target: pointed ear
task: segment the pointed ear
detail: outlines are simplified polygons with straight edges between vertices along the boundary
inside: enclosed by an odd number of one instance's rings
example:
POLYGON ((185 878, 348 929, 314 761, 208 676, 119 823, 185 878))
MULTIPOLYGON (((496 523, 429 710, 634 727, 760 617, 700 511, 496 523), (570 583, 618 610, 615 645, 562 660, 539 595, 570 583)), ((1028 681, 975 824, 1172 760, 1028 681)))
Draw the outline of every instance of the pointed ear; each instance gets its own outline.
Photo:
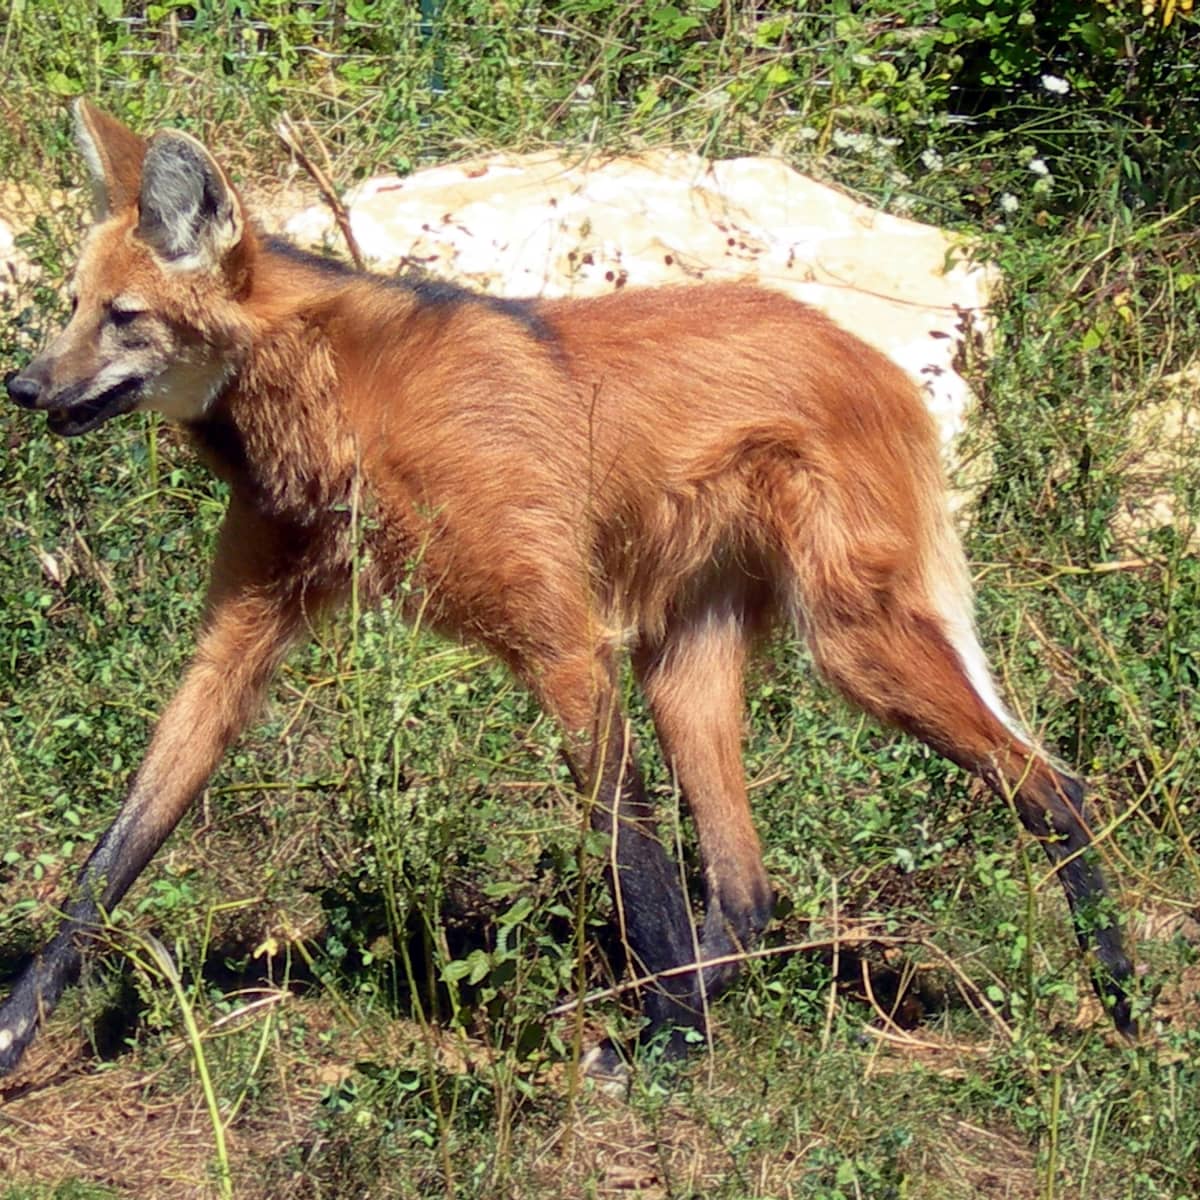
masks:
POLYGON ((95 215, 98 221, 123 208, 133 205, 136 200, 147 143, 120 122, 85 99, 80 99, 74 107, 76 139, 92 179, 95 215))
POLYGON ((241 203, 224 172, 200 142, 181 131, 164 131, 151 138, 143 166, 139 198, 139 222, 135 233, 162 259, 179 266, 196 267, 220 265, 241 240, 245 226, 241 203))

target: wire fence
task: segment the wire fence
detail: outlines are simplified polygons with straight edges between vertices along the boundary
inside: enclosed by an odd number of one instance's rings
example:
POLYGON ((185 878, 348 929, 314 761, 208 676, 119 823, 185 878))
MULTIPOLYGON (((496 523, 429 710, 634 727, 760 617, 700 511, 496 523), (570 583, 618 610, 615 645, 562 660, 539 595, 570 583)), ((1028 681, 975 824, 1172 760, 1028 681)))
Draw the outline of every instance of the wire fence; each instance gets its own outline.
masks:
MULTIPOLYGON (((760 0, 754 3, 485 0, 193 0, 99 0, 95 8, 51 0, 0 0, 0 70, 61 95, 119 95, 115 108, 136 126, 175 124, 204 134, 214 126, 241 129, 247 160, 275 143, 271 132, 285 113, 313 125, 339 169, 353 178, 367 161, 396 170, 485 146, 677 144, 717 157, 766 151, 806 165, 831 153, 844 159, 838 180, 882 197, 892 190, 900 168, 939 158, 983 158, 981 136, 1015 134, 1055 160, 1060 194, 1082 204, 1095 187, 1096 164, 1107 157, 1128 160, 1130 177, 1121 184, 1140 203, 1166 208, 1188 200, 1200 175, 1200 21, 1180 18, 1166 34, 1131 11, 1126 24, 1137 36, 1107 43, 1094 64, 1059 30, 1025 41, 1021 67, 990 73, 980 65, 1005 39, 954 33, 945 12, 970 7, 966 0, 916 0, 904 7, 866 0, 856 5, 760 0), (885 140, 904 144, 896 153, 880 153, 885 140)), ((47 113, 19 111, 25 145, 50 146, 60 137, 47 113)))
MULTIPOLYGON (((418 3, 355 4, 354 0, 298 0, 267 17, 260 13, 271 6, 241 3, 236 2, 165 7, 145 4, 140 12, 123 13, 113 21, 125 31, 121 57, 157 62, 169 70, 172 63, 184 66, 197 40, 222 41, 222 56, 232 67, 252 65, 271 55, 310 60, 348 75, 380 67, 380 54, 403 46, 417 57, 428 57, 428 87, 434 95, 446 92, 445 60, 468 65, 481 46, 508 45, 508 54, 525 67, 565 77, 606 50, 606 31, 570 17, 571 5, 532 5, 536 19, 483 19, 463 14, 452 0, 422 0, 418 3)), ((825 58, 836 43, 835 28, 842 14, 830 5, 768 4, 746 7, 765 18, 780 10, 799 31, 824 30, 824 35, 785 49, 790 60, 825 58)), ((1200 53, 1167 61, 1159 69, 1179 90, 1178 101, 1193 106, 1200 103, 1196 74, 1200 67, 1200 53)), ((901 61, 908 55, 903 43, 873 45, 870 53, 881 61, 901 61)), ((1073 61, 1051 51, 1039 68, 1046 74, 1066 76, 1073 61)), ((993 101, 1017 100, 1026 88, 1020 83, 996 83, 991 89, 993 101)), ((1126 56, 1113 59, 1116 70, 1134 71, 1137 59, 1131 42, 1126 56)), ((809 83, 816 88, 830 89, 834 81, 815 70, 809 83)), ((950 96, 970 95, 979 89, 949 83, 950 96)), ((895 31, 893 22, 879 22, 879 34, 895 31)), ((704 49, 703 34, 689 38, 695 48, 704 49)), ((1200 31, 1188 41, 1200 52, 1200 31)))

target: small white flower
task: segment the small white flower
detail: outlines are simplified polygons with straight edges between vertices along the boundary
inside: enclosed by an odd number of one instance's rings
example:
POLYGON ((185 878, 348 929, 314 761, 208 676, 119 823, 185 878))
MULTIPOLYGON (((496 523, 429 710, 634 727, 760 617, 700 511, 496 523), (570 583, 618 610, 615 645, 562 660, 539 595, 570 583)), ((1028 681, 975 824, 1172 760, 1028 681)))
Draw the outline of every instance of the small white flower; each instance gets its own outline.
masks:
POLYGON ((867 135, 860 132, 835 129, 832 136, 832 142, 835 148, 859 152, 868 151, 871 147, 871 138, 867 135))
POLYGON ((1028 169, 1037 176, 1047 177, 1050 175, 1050 169, 1042 158, 1033 158, 1028 165, 1028 169))
POLYGON ((926 169, 932 172, 936 172, 942 170, 944 165, 944 161, 941 155, 933 147, 928 147, 922 153, 920 157, 920 161, 926 169))
POLYGON ((863 134, 864 140, 861 148, 863 152, 869 154, 874 158, 880 161, 886 160, 892 156, 892 150, 901 142, 899 138, 886 137, 868 134, 863 134))
POLYGON ((582 83, 575 89, 575 94, 577 99, 585 102, 591 100, 595 94, 595 86, 589 83, 582 83))
POLYGON ((1068 93, 1070 89, 1070 85, 1067 80, 1057 76, 1049 74, 1045 74, 1041 76, 1041 84, 1045 90, 1053 94, 1060 95, 1064 95, 1068 93))
POLYGON ((1017 211, 1020 207, 1018 198, 1014 195, 1006 192, 999 197, 999 205, 1002 210, 1007 213, 1012 213, 1017 211))

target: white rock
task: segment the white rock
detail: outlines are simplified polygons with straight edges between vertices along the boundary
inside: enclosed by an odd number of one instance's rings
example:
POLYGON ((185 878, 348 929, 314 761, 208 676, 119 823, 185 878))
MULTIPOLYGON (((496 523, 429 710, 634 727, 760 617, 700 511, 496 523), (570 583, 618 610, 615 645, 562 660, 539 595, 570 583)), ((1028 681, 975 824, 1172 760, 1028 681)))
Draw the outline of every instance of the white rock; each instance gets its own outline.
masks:
POLYGON ((15 300, 18 287, 32 278, 33 269, 27 255, 16 246, 13 228, 6 220, 0 217, 0 302, 10 303, 15 300))
POLYGON ((1148 396, 1141 400, 1131 413, 1125 450, 1120 466, 1121 496, 1113 517, 1113 529, 1120 551, 1127 554, 1139 554, 1147 550, 1147 535, 1167 525, 1180 530, 1191 553, 1200 553, 1200 515, 1190 509, 1180 484, 1195 479, 1200 452, 1200 359, 1181 370, 1162 379, 1148 396))

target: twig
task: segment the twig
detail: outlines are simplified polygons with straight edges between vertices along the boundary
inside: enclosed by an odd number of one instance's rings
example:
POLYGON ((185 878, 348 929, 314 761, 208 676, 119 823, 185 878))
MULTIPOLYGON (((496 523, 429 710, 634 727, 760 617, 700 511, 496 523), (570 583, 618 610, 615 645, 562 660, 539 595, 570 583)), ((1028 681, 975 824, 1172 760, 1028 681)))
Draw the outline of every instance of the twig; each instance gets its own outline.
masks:
POLYGON ((1021 563, 1004 561, 978 564, 972 579, 977 585, 988 575, 999 569, 1019 570, 1032 576, 1026 580, 1010 580, 1004 585, 1010 589, 1027 588, 1041 588, 1061 577, 1101 575, 1115 572, 1149 570, 1164 566, 1164 558, 1143 557, 1090 563, 1081 566, 1072 564, 1061 564, 1032 560, 1021 563), (1036 570, 1043 570, 1043 574, 1032 574, 1036 570))
POLYGON ((827 1051, 832 1035, 832 1027, 835 1015, 838 990, 838 979, 840 971, 841 938, 839 927, 840 908, 839 907, 836 876, 831 876, 832 887, 831 908, 833 931, 833 952, 830 984, 825 1023, 821 1043, 822 1054, 827 1051))
POLYGON ((210 1023, 207 1033, 210 1035, 218 1029, 264 1007, 271 1007, 286 1002, 290 994, 284 991, 272 991, 267 994, 236 1009, 221 1016, 210 1023))
POLYGON ((985 1048, 975 1044, 950 1041, 936 1041, 920 1038, 908 1031, 895 1027, 889 1029, 866 1025, 863 1029, 864 1034, 882 1042, 886 1042, 911 1049, 958 1053, 980 1057, 987 1053, 985 1048))
POLYGON ((1017 1034, 947 953, 927 938, 878 935, 856 930, 853 935, 818 939, 705 959, 644 976, 569 1000, 549 1010, 547 1016, 553 1017, 567 1014, 593 1002, 618 996, 637 988, 642 988, 659 980, 712 967, 835 947, 840 945, 869 943, 881 946, 919 946, 938 958, 956 978, 964 998, 973 1009, 977 1005, 985 1011, 996 1026, 1011 1043, 1017 1040, 1017 1034))
MULTIPOLYGON (((285 146, 312 178, 332 213, 345 242, 351 258, 357 268, 365 270, 365 261, 353 233, 348 211, 325 172, 302 148, 296 129, 285 115, 276 126, 276 133, 285 146)), ((317 137, 309 128, 312 136, 317 137)))

